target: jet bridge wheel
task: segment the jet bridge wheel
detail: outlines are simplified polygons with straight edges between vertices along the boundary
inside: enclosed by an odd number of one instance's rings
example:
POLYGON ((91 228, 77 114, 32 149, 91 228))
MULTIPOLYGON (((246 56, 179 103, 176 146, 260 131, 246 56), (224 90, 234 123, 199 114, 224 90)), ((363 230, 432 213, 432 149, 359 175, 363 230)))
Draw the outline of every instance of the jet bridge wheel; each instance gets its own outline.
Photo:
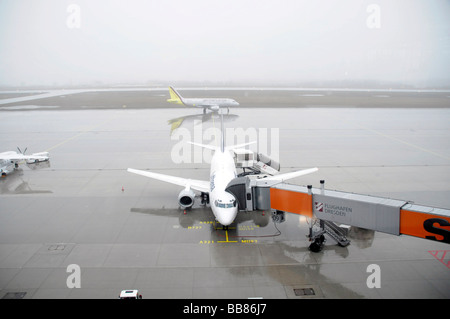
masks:
POLYGON ((310 244, 309 249, 311 251, 316 253, 322 251, 323 247, 324 247, 324 243, 326 240, 324 235, 323 234, 316 238, 315 238, 314 242, 310 244))

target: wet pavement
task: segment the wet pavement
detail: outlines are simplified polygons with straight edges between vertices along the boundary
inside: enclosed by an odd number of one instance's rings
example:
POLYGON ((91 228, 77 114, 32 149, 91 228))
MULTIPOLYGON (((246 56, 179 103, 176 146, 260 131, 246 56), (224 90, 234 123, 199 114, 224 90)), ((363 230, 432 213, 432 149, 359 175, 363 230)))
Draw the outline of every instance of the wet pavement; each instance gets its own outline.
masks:
MULTIPOLYGON (((186 213, 177 207, 179 187, 127 173, 129 167, 196 179, 209 179, 208 153, 182 147, 181 142, 188 138, 205 143, 215 143, 211 128, 220 127, 220 118, 197 109, 123 109, 102 110, 52 110, 1 112, 0 138, 3 152, 26 146, 30 152, 50 151, 50 167, 28 167, 23 164, 20 169, 0 181, 0 298, 20 292, 24 298, 116 298, 122 289, 139 289, 144 298, 242 298, 257 297, 281 299, 292 298, 450 298, 449 245, 407 236, 400 237, 352 228, 349 247, 340 247, 329 237, 321 254, 308 251, 308 221, 302 217, 286 214, 286 221, 275 225, 270 212, 240 213, 235 223, 226 231, 216 224, 210 209, 199 204, 186 213), (81 268, 81 288, 67 288, 68 266, 75 264, 81 268), (368 265, 377 264, 381 270, 381 288, 368 288, 368 265), (314 295, 301 295, 311 287, 314 295)), ((293 184, 318 186, 321 179, 326 180, 326 188, 413 201, 418 204, 450 208, 450 110, 446 108, 267 108, 232 108, 224 117, 229 139, 244 134, 248 139, 259 138, 259 147, 281 162, 282 172, 318 166, 319 172, 292 180, 293 184)))

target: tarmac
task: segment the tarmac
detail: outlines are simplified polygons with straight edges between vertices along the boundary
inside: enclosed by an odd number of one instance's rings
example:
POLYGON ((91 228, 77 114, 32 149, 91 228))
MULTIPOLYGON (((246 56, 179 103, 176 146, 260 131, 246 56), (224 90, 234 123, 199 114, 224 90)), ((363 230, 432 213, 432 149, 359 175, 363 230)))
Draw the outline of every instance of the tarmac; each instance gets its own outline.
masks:
MULTIPOLYGON (((210 209, 197 202, 192 210, 185 211, 178 209, 177 198, 180 187, 128 173, 127 167, 204 180, 209 180, 208 154, 194 147, 182 148, 187 139, 214 144, 210 128, 220 128, 219 116, 208 112, 204 116, 201 109, 174 107, 164 101, 168 96, 168 89, 81 92, 2 104, 0 110, 0 139, 3 152, 27 147, 29 153, 49 151, 51 159, 49 168, 23 165, 0 182, 0 298, 49 299, 115 299, 123 289, 138 289, 145 299, 241 299, 254 298, 275 299, 358 298, 381 299, 403 298, 450 299, 450 245, 408 236, 397 236, 354 228, 351 232, 351 245, 341 248, 329 237, 322 253, 308 251, 308 221, 301 216, 286 214, 285 223, 274 223, 271 212, 239 213, 235 224, 226 232, 216 224, 210 209), (370 288, 370 265, 379 265, 381 288, 370 288), (78 279, 71 277, 74 264, 82 271, 78 279), (69 287, 76 282, 80 287, 69 287)), ((450 93, 305 90, 197 90, 180 91, 185 96, 213 96, 235 98, 242 106, 223 111, 228 137, 246 135, 248 139, 259 138, 259 148, 281 161, 282 172, 318 166, 319 172, 288 181, 293 184, 318 186, 323 178, 327 189, 400 199, 435 207, 450 208, 450 93)), ((3 92, 4 100, 31 96, 33 92, 3 92)))

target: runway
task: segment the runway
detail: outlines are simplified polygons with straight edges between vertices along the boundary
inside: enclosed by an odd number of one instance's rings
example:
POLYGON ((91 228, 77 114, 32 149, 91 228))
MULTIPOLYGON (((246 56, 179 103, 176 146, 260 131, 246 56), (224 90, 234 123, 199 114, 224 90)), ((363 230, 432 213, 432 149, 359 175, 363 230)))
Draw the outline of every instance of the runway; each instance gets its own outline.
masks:
MULTIPOLYGON (((239 101, 241 108, 271 108, 275 107, 290 108, 307 107, 324 108, 448 108, 450 104, 450 90, 367 89, 330 88, 272 87, 236 87, 232 88, 214 87, 210 88, 184 87, 175 87, 185 98, 199 97, 204 98, 227 97, 239 101)), ((0 91, 0 110, 13 110, 32 109, 36 110, 57 109, 71 110, 88 109, 116 109, 129 108, 138 109, 161 108, 165 109, 176 108, 184 108, 180 105, 167 103, 168 91, 167 87, 127 87, 125 88, 99 88, 67 89, 7 91, 0 91)))
MULTIPOLYGON (((42 299, 117 298, 122 289, 139 289, 144 299, 189 298, 237 299, 256 298, 274 299, 353 298, 450 298, 450 245, 433 241, 353 229, 350 246, 342 248, 329 238, 322 253, 308 251, 307 220, 287 213, 285 222, 275 225, 269 212, 240 213, 236 223, 226 232, 214 223, 212 212, 199 204, 185 213, 177 207, 179 187, 127 173, 128 167, 205 180, 209 179, 208 155, 193 147, 181 163, 174 152, 186 136, 213 143, 208 128, 221 126, 216 115, 202 115, 202 110, 173 107, 165 101, 169 91, 139 91, 128 103, 116 93, 81 93, 3 104, 0 110, 0 139, 3 152, 25 146, 31 152, 50 151, 51 167, 34 170, 22 164, 20 169, 0 181, 0 298, 42 299), (368 265, 379 264, 381 271, 381 288, 368 288, 368 265), (67 267, 74 264, 81 268, 81 288, 69 288, 67 267), (310 287, 314 294, 303 295, 310 287), (144 103, 149 94, 152 98, 144 103)), ((268 92, 224 90, 211 92, 216 96, 244 100, 241 106, 226 112, 225 126, 266 138, 267 150, 279 157, 283 172, 318 166, 319 172, 289 181, 294 184, 318 186, 321 179, 326 180, 326 188, 405 200, 436 207, 450 208, 450 94, 445 92, 417 96, 411 92, 390 93, 351 93, 333 92, 328 95, 320 91, 296 92, 295 98, 281 98, 280 106, 264 98, 268 92), (413 107, 407 108, 408 100, 415 101, 413 107)), ((186 91, 186 95, 197 95, 199 91, 186 91)))

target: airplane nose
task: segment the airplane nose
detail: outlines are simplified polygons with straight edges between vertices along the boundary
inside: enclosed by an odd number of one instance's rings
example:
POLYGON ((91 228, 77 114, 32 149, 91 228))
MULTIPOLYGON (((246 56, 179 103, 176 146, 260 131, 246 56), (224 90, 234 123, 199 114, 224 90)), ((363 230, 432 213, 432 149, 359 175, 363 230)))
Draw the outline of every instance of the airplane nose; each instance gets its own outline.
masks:
POLYGON ((234 221, 233 220, 227 217, 219 217, 221 218, 217 218, 219 223, 223 226, 227 226, 232 225, 230 224, 234 221))
POLYGON ((234 220, 237 214, 237 210, 231 209, 226 209, 219 211, 216 217, 218 222, 222 225, 224 226, 228 226, 233 223, 234 220))

